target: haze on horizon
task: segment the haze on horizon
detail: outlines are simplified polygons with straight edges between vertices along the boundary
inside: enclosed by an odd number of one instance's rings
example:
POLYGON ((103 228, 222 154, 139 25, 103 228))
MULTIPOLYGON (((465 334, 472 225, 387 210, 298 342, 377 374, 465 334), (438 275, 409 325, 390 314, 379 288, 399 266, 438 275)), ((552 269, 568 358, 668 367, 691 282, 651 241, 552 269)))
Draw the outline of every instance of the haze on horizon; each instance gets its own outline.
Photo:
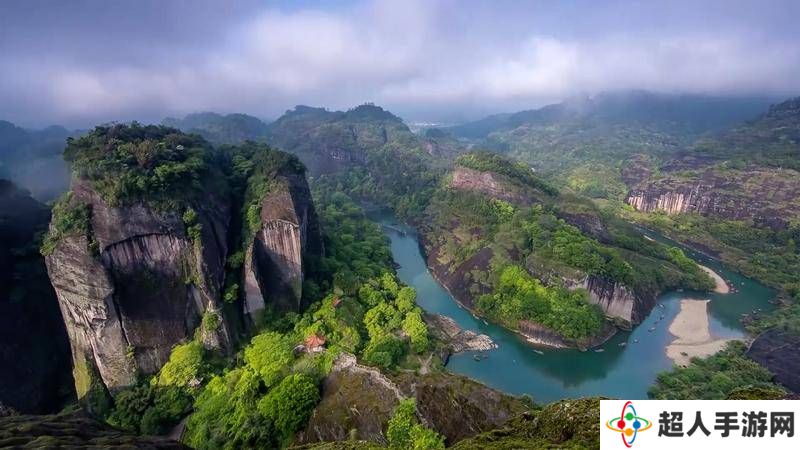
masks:
POLYGON ((127 3, 83 0, 71 2, 10 0, 0 3, 0 118, 33 128, 56 123, 71 127, 87 127, 99 122, 132 120, 151 121, 198 111, 241 112, 272 119, 298 103, 342 109, 372 101, 410 120, 460 121, 493 113, 527 109, 574 96, 613 90, 642 89, 662 93, 786 97, 800 94, 800 27, 796 26, 800 2, 731 0, 651 2, 619 1, 390 1, 378 0, 318 2, 302 1, 140 1, 127 3))

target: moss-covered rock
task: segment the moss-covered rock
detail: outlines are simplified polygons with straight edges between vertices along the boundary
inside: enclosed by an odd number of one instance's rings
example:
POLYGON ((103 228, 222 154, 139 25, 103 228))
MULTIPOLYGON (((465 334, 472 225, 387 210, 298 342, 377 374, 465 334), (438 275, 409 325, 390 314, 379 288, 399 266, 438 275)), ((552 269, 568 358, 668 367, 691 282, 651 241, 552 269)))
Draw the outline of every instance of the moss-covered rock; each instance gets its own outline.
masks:
POLYGON ((64 414, 36 416, 24 415, 0 417, 0 448, 122 448, 181 449, 186 447, 179 443, 164 437, 156 437, 138 436, 110 427, 90 418, 84 412, 73 412, 64 414))
POLYGON ((524 449, 563 448, 588 449, 599 448, 599 398, 586 398, 575 400, 564 400, 547 405, 542 410, 526 412, 512 419, 503 427, 460 442, 452 448, 465 450, 492 449, 524 449))

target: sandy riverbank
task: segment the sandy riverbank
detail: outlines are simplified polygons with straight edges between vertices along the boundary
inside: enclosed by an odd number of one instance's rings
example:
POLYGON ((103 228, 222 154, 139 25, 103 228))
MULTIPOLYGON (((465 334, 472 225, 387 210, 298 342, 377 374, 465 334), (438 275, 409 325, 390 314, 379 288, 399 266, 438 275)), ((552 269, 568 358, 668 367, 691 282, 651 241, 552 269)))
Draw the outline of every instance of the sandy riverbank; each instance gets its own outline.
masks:
POLYGON ((698 266, 703 270, 715 281, 715 285, 714 292, 721 294, 727 294, 731 291, 728 285, 721 276, 711 269, 702 265, 698 266))
POLYGON ((692 357, 707 357, 721 350, 728 340, 724 339, 713 339, 709 331, 709 322, 707 308, 708 300, 682 299, 680 311, 671 324, 668 331, 676 337, 666 348, 666 355, 679 366, 687 366, 692 357))

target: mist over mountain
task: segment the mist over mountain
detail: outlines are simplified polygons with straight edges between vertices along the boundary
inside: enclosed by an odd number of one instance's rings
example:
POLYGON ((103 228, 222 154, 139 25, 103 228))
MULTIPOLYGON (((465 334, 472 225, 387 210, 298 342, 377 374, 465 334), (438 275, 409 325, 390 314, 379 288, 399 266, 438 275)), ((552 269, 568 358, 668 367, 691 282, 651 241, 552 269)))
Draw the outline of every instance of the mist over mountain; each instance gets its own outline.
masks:
POLYGON ((267 1, 170 0, 103 1, 0 0, 0 447, 260 449, 395 449, 599 448, 610 437, 631 447, 642 419, 609 420, 600 416, 600 399, 783 400, 800 398, 800 10, 793 0, 554 1, 407 0, 267 1))
POLYGON ((28 130, 17 126, 10 122, 0 120, 0 178, 10 179, 27 189, 38 199, 42 201, 49 201, 65 190, 69 181, 68 172, 63 160, 62 155, 66 139, 75 134, 60 126, 52 126, 39 130, 28 130))
POLYGON ((456 136, 472 139, 486 138, 492 132, 513 129, 524 125, 533 126, 544 126, 568 123, 581 122, 591 125, 614 124, 630 124, 673 133, 698 134, 711 131, 718 131, 761 114, 774 101, 766 97, 717 97, 697 95, 669 95, 637 90, 631 91, 604 92, 594 96, 573 98, 537 109, 495 115, 448 128, 456 136))

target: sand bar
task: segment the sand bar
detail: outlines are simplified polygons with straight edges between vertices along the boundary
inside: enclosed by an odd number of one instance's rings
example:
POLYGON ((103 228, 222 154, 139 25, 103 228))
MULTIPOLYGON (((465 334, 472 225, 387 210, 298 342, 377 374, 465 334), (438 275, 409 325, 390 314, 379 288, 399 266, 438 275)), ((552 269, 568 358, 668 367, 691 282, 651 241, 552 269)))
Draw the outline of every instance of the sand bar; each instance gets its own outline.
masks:
POLYGON ((715 284, 714 292, 721 294, 727 294, 731 291, 728 285, 721 276, 711 269, 702 265, 698 266, 702 269, 714 280, 715 284))
POLYGON ((708 300, 682 299, 680 311, 671 324, 668 331, 676 337, 671 344, 667 346, 666 351, 667 356, 680 366, 687 366, 692 357, 707 357, 721 350, 728 340, 724 339, 713 339, 709 331, 709 324, 707 308, 708 300))

